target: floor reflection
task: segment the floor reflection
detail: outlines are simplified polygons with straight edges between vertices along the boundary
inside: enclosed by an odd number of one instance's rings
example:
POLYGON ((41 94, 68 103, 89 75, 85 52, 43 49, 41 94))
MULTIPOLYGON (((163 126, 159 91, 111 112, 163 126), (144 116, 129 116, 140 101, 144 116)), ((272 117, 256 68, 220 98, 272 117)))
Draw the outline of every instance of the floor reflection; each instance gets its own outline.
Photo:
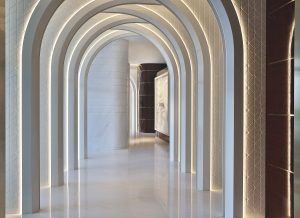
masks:
POLYGON ((41 190, 41 206, 42 210, 36 214, 17 216, 7 216, 12 217, 36 218, 40 217, 45 218, 95 218, 164 218, 168 217, 185 218, 204 217, 202 218, 217 217, 222 217, 221 207, 222 205, 221 196, 221 192, 197 192, 195 188, 195 176, 190 174, 183 174, 179 173, 178 164, 174 163, 169 163, 168 158, 169 145, 161 140, 150 136, 146 136, 131 140, 129 150, 121 150, 107 151, 95 154, 85 161, 81 162, 81 169, 77 171, 69 172, 66 176, 67 185, 50 189, 46 188, 41 190))

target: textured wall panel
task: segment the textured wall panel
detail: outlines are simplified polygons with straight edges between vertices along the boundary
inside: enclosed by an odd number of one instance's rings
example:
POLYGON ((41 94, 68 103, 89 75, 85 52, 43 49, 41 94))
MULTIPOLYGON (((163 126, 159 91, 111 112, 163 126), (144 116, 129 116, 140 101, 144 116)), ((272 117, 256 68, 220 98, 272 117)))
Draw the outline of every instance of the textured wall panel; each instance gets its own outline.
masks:
POLYGON ((244 213, 246 217, 265 217, 265 75, 266 70, 265 49, 266 4, 266 0, 233 0, 234 5, 240 21, 243 33, 245 64, 244 74, 245 100, 245 130, 244 135, 245 139, 244 152, 245 165, 244 179, 245 191, 244 195, 245 205, 245 209, 244 213))

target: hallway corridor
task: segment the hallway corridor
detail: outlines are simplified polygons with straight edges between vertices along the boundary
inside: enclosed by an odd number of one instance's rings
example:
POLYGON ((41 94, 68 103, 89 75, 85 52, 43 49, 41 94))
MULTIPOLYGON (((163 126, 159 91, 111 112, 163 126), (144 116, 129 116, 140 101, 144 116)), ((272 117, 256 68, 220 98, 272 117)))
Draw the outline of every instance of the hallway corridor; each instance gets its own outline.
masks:
MULTIPOLYGON (((62 187, 54 187, 51 191, 47 188, 42 189, 41 198, 41 210, 38 214, 22 215, 23 218, 96 218, 162 218, 171 217, 184 218, 201 217, 205 218, 214 217, 221 217, 221 195, 217 193, 201 192, 197 192, 195 188, 195 177, 188 174, 180 174, 176 165, 172 164, 170 166, 168 159, 168 144, 153 137, 147 136, 131 140, 130 149, 107 151, 96 154, 92 152, 90 158, 81 163, 81 169, 78 171, 71 171, 66 179, 66 185, 62 187)), ((10 218, 20 216, 7 216, 10 218)))

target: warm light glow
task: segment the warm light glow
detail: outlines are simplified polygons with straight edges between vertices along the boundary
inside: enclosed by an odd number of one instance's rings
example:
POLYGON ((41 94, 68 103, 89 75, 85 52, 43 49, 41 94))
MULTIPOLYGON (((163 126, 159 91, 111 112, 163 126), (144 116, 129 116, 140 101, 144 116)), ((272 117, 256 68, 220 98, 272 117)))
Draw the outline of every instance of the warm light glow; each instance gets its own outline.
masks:
POLYGON ((287 154, 288 164, 287 191, 287 195, 288 195, 287 199, 288 216, 290 217, 292 213, 291 200, 292 200, 291 191, 290 174, 292 170, 291 168, 292 164, 292 159, 291 155, 292 151, 292 145, 293 147, 291 140, 292 136, 291 131, 291 116, 293 116, 293 114, 291 114, 291 97, 292 89, 291 85, 292 75, 291 63, 292 57, 292 45, 295 27, 295 21, 294 19, 291 30, 289 34, 288 59, 288 98, 287 96, 288 102, 287 106, 288 116, 288 129, 287 127, 288 135, 288 140, 287 144, 288 146, 288 150, 287 154))

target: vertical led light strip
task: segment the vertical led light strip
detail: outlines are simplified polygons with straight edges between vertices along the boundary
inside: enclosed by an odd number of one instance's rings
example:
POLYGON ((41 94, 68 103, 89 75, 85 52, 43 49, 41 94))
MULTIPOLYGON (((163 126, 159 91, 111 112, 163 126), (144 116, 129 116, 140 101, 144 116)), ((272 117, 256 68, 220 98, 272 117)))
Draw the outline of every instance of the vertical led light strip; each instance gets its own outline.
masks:
POLYGON ((22 190, 23 171, 22 167, 23 167, 22 163, 23 155, 22 148, 23 150, 22 136, 23 138, 22 129, 23 124, 22 121, 22 111, 23 107, 22 102, 23 95, 22 94, 22 71, 23 67, 22 66, 23 62, 22 56, 23 58, 23 48, 26 31, 27 29, 31 18, 40 1, 41 0, 37 0, 33 5, 27 16, 24 20, 24 28, 21 32, 19 53, 19 57, 18 80, 18 86, 19 90, 18 95, 18 100, 19 106, 18 110, 19 132, 18 142, 19 144, 19 153, 20 151, 19 158, 19 210, 20 208, 19 214, 22 214, 23 209, 22 206, 23 188, 22 190))
POLYGON ((291 202, 292 198, 291 193, 291 179, 290 175, 292 172, 292 167, 291 169, 292 163, 292 156, 291 158, 292 146, 293 146, 291 142, 292 135, 291 132, 291 118, 294 114, 291 114, 291 96, 292 88, 291 90, 292 71, 291 67, 292 51, 292 45, 295 27, 295 18, 294 20, 289 34, 288 59, 288 109, 287 107, 288 115, 288 130, 287 128, 288 134, 288 153, 287 151, 288 159, 288 165, 287 182, 288 188, 287 186, 288 201, 287 199, 288 216, 291 217, 292 211, 291 202))

